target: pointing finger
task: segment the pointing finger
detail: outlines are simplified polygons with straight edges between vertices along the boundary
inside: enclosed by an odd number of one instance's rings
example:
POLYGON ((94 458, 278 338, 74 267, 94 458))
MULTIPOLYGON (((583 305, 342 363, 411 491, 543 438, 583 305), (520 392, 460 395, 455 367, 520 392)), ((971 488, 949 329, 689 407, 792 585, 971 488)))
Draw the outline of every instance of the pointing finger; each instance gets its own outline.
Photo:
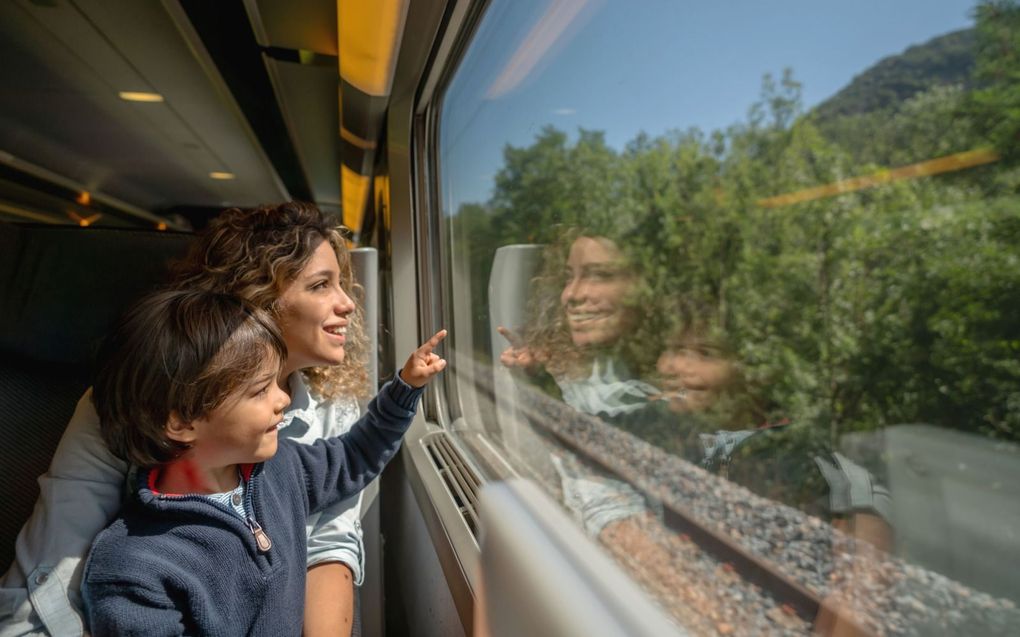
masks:
POLYGON ((522 340, 518 334, 508 328, 499 325, 496 330, 510 343, 513 348, 518 348, 521 344, 522 340))
POLYGON ((433 350, 446 336, 448 332, 444 329, 442 329, 433 336, 424 344, 418 349, 419 353, 423 355, 431 354, 433 350))

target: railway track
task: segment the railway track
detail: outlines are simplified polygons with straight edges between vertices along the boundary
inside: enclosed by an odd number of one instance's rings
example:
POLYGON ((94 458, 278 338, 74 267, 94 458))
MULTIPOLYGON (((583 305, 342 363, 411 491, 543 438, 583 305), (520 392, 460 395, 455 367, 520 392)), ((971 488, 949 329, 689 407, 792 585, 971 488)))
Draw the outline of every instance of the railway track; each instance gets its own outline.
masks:
MULTIPOLYGON (((727 532, 706 521, 667 497, 663 499, 663 523, 671 532, 688 538, 704 552, 736 573, 746 582, 759 587, 786 612, 794 614, 809 625, 815 624, 823 608, 824 600, 817 592, 799 582, 773 562, 752 552, 730 537, 727 532)), ((614 444, 614 438, 631 435, 608 425, 596 417, 578 412, 569 406, 537 391, 523 391, 519 389, 519 397, 527 396, 526 405, 519 405, 531 427, 544 433, 581 458, 607 473, 656 495, 660 485, 649 485, 645 476, 640 476, 635 463, 627 461, 626 454, 621 455, 621 445, 614 444), (577 434, 584 431, 593 432, 591 436, 577 434)), ((870 637, 876 634, 851 618, 840 616, 841 627, 851 636, 870 637)), ((489 395, 495 399, 493 390, 489 395)))

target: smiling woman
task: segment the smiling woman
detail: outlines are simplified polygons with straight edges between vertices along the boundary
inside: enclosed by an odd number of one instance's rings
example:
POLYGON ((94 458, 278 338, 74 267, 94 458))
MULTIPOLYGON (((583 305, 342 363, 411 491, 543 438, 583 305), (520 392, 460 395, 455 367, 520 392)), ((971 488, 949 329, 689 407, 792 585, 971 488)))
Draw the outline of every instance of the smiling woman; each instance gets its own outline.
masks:
POLYGON ((635 276, 628 267, 623 254, 609 238, 581 236, 576 239, 571 246, 565 269, 566 280, 560 297, 573 343, 579 347, 603 345, 610 345, 624 334, 634 320, 634 308, 628 306, 628 295, 632 292, 635 276))
POLYGON ((501 362, 511 368, 524 367, 534 378, 547 372, 566 403, 581 412, 612 418, 628 418, 633 412, 647 409, 659 390, 643 380, 652 374, 658 352, 648 346, 650 334, 654 333, 656 324, 641 315, 641 307, 649 305, 648 289, 626 248, 607 235, 612 228, 604 229, 570 227, 562 229, 560 239, 546 248, 540 274, 535 278, 522 337, 504 329, 504 335, 517 341, 500 356, 501 362))
POLYGON ((344 362, 348 328, 357 306, 347 294, 341 284, 341 277, 335 250, 329 242, 323 240, 315 250, 305 267, 286 288, 278 301, 278 321, 284 333, 288 349, 288 356, 282 372, 284 378, 297 369, 319 366, 337 365, 344 362))

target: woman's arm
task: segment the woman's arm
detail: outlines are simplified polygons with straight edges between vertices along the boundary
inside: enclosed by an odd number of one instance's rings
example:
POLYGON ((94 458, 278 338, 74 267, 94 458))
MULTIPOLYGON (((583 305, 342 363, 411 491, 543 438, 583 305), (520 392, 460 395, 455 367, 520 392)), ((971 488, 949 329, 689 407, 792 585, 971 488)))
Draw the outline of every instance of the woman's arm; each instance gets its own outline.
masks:
MULTIPOLYGON (((346 577, 357 585, 362 583, 364 566, 362 530, 360 525, 361 509, 361 498, 360 494, 333 505, 320 513, 309 516, 307 520, 307 567, 311 567, 329 562, 340 562, 348 567, 346 577)), ((359 406, 355 399, 343 397, 327 400, 311 393, 299 372, 290 379, 292 406, 297 405, 296 409, 289 414, 290 422, 280 430, 280 435, 304 444, 313 444, 316 440, 336 437, 348 432, 359 417, 359 406)))
POLYGON ((14 562, 0 583, 0 609, 12 609, 13 615, 0 617, 4 635, 15 635, 38 631, 44 626, 53 635, 82 635, 80 586, 82 561, 96 535, 109 524, 120 508, 127 463, 113 455, 102 440, 89 389, 81 398, 57 448, 48 471, 39 478, 40 494, 32 514, 18 535, 14 562))
MULTIPOLYGON (((340 637, 351 634, 355 609, 355 586, 362 583, 364 575, 364 551, 361 524, 361 493, 308 517, 307 522, 307 577, 303 633, 309 637, 321 635, 340 637)), ((328 400, 312 395, 302 376, 298 373, 290 379, 293 411, 290 424, 281 430, 281 435, 309 445, 317 439, 335 437, 347 432, 360 415, 357 400, 342 397, 328 400)))

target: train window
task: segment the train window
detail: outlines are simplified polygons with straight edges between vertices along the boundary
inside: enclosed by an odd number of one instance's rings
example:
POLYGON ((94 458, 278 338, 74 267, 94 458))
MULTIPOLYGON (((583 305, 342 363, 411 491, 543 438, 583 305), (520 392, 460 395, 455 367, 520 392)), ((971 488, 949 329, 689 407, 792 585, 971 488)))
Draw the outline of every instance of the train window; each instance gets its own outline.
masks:
POLYGON ((694 634, 833 634, 849 628, 868 634, 1005 634, 1020 623, 1020 495, 1020 158, 1015 150, 1020 129, 1020 5, 1012 0, 961 0, 836 3, 545 1, 490 0, 449 81, 440 88, 437 164, 441 215, 437 214, 449 295, 452 431, 490 479, 524 475, 543 487, 676 621, 694 634))

